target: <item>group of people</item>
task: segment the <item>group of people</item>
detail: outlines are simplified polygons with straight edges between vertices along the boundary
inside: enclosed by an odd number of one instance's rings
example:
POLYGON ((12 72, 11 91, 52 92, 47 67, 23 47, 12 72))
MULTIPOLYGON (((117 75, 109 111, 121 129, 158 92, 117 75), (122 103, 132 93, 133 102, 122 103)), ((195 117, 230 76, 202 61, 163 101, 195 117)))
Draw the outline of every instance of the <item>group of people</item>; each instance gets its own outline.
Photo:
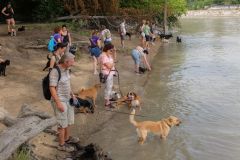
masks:
MULTIPOLYGON (((69 68, 74 64, 74 58, 75 56, 70 53, 68 47, 72 44, 71 39, 69 31, 67 29, 66 24, 61 27, 57 27, 55 28, 53 36, 56 43, 56 48, 51 59, 50 68, 51 71, 49 75, 50 84, 49 86, 52 97, 51 102, 52 106, 54 109, 58 124, 59 140, 59 145, 58 149, 66 151, 71 151, 75 149, 67 143, 72 142, 77 142, 78 138, 69 136, 69 126, 74 123, 74 107, 70 105, 69 100, 71 98, 76 98, 71 89, 69 68)), ((115 66, 116 58, 116 49, 112 42, 112 36, 110 30, 103 26, 101 32, 94 30, 91 35, 89 39, 90 43, 90 47, 89 49, 90 53, 93 58, 94 74, 97 75, 100 73, 105 77, 104 100, 104 104, 106 108, 114 108, 110 101, 112 92, 113 84, 113 80, 114 76, 118 76, 115 66)), ((148 50, 143 46, 140 45, 132 50, 131 55, 133 60, 135 64, 134 68, 136 73, 139 74, 139 67, 142 61, 150 72, 151 67, 147 59, 148 50)), ((126 33, 125 24, 125 19, 120 26, 120 36, 122 47, 124 44, 124 37, 126 33)))

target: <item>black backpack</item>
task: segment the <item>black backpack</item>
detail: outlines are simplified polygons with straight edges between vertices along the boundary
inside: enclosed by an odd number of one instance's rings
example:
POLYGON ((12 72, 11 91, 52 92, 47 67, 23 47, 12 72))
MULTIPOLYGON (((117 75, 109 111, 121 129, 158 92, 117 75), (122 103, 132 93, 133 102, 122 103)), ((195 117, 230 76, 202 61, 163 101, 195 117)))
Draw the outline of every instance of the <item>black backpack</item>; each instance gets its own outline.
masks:
MULTIPOLYGON (((51 93, 49 87, 49 76, 50 72, 46 75, 48 76, 45 76, 42 80, 42 86, 44 98, 47 100, 50 100, 51 98, 51 93)), ((57 67, 53 67, 57 69, 59 76, 58 81, 58 83, 61 78, 61 72, 58 66, 55 66, 57 67)))

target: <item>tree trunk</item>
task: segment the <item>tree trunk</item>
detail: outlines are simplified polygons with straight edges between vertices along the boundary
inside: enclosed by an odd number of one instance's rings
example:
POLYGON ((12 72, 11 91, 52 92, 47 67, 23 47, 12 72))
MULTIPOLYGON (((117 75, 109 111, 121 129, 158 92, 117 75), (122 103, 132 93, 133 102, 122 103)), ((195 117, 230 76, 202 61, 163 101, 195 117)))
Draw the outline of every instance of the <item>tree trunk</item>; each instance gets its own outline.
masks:
POLYGON ((164 33, 165 35, 168 31, 167 20, 167 0, 165 0, 164 9, 164 25, 163 30, 164 28, 164 33))
MULTIPOLYGON (((12 126, 1 132, 0 137, 0 160, 4 160, 8 159, 17 148, 25 142, 29 140, 37 135, 41 132, 45 130, 45 129, 53 126, 56 125, 56 121, 55 117, 51 117, 45 113, 41 112, 35 112, 31 110, 29 106, 25 105, 23 105, 19 115, 18 118, 14 119, 6 114, 5 113, 5 117, 1 117, 1 122, 7 126, 12 126)), ((0 109, 0 113, 1 115, 1 111, 0 109)))

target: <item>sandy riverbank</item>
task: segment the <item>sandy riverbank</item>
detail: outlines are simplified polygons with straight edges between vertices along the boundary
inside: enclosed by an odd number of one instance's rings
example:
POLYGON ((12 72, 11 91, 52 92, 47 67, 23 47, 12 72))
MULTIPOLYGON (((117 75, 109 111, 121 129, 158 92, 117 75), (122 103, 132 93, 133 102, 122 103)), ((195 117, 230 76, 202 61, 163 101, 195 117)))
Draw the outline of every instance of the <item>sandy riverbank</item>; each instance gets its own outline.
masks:
MULTIPOLYGON (((11 64, 7 69, 7 77, 0 77, 0 86, 1 90, 0 95, 0 107, 5 107, 11 115, 16 116, 22 105, 22 104, 26 103, 34 107, 34 109, 41 110, 53 115, 53 112, 51 108, 50 103, 43 98, 41 88, 41 79, 48 73, 41 71, 46 62, 46 56, 48 53, 47 49, 25 49, 24 46, 34 44, 43 43, 47 41, 51 32, 51 29, 47 29, 43 27, 36 29, 28 29, 33 27, 27 25, 27 31, 24 32, 19 32, 16 37, 8 37, 5 33, 6 25, 0 25, 0 42, 2 45, 2 50, 0 54, 2 58, 11 60, 11 64)), ((72 128, 73 136, 78 136, 83 144, 88 144, 85 140, 90 135, 94 133, 114 115, 114 113, 108 112, 103 112, 103 89, 99 95, 97 101, 98 108, 94 114, 76 114, 76 124, 72 128)), ((134 35, 131 41, 126 39, 126 46, 123 50, 120 46, 120 40, 117 33, 114 33, 113 42, 117 49, 117 60, 118 58, 117 68, 120 72, 121 88, 123 93, 127 93, 134 85, 130 77, 136 76, 133 70, 133 62, 130 55, 132 48, 138 45, 140 41, 138 37, 134 35)), ((93 75, 92 59, 86 51, 86 45, 79 49, 76 63, 72 69, 73 73, 71 79, 73 90, 76 91, 83 87, 86 88, 99 82, 98 77, 99 76, 93 75)), ((48 146, 57 146, 57 142, 53 141, 56 137, 43 133, 31 140, 31 142, 35 146, 34 152, 43 159, 45 158, 50 159, 56 159, 56 155, 62 157, 66 154, 58 151, 53 147, 48 146)), ((159 41, 157 41, 156 45, 151 47, 149 58, 151 61, 158 51, 159 46, 163 44, 159 41)), ((88 41, 88 36, 81 36, 74 32, 73 37, 73 41, 88 41)), ((147 78, 147 74, 142 75, 141 83, 143 84, 147 78)), ((0 131, 6 128, 0 124, 0 131)))

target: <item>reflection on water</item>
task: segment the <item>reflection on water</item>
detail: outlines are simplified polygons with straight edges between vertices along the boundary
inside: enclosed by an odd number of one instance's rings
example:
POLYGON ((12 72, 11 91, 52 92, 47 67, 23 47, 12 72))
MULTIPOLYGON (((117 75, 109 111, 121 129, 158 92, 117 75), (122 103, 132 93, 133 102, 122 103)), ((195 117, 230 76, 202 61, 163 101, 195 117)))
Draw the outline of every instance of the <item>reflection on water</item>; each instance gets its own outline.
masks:
POLYGON ((142 113, 146 115, 152 115, 149 117, 136 117, 137 120, 147 120, 145 119, 157 120, 172 115, 179 117, 183 122, 181 126, 172 128, 166 141, 160 140, 159 137, 149 134, 146 143, 141 146, 137 144, 137 139, 135 129, 129 122, 128 117, 120 114, 113 118, 113 122, 103 127, 104 129, 92 136, 91 140, 100 144, 104 149, 109 150, 112 157, 116 160, 191 160, 238 160, 240 156, 240 89, 240 43, 239 39, 240 35, 240 18, 226 18, 190 19, 183 19, 181 32, 182 40, 182 44, 176 44, 174 38, 170 44, 164 44, 161 48, 153 63, 154 68, 145 87, 144 96, 144 105, 142 113))

